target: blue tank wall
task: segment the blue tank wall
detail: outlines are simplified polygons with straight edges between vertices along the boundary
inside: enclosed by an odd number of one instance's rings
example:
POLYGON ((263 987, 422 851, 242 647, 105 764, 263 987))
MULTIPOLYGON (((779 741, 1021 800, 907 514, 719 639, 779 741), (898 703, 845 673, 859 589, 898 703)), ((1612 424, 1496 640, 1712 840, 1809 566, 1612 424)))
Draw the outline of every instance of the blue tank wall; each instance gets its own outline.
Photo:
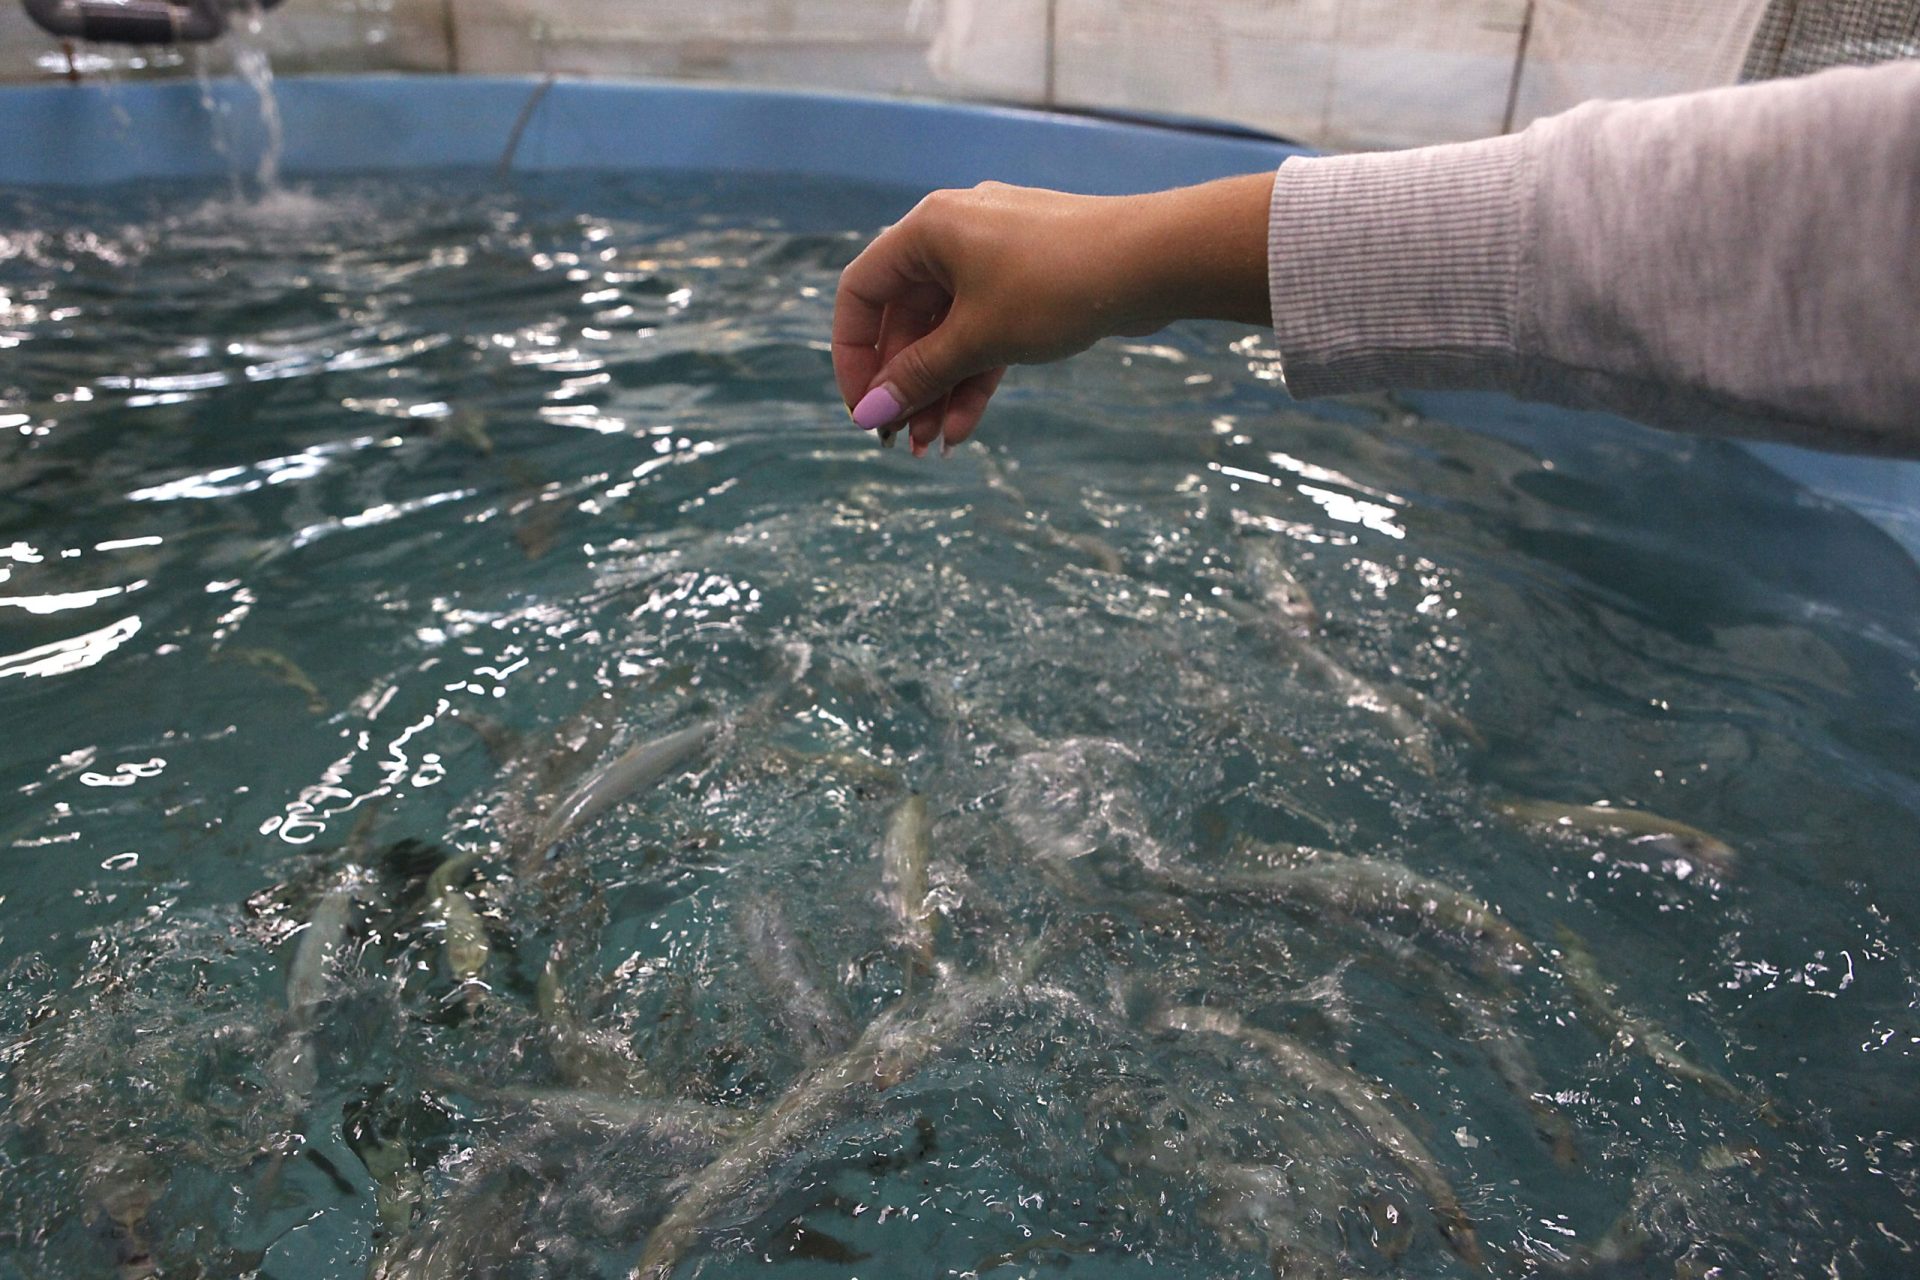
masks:
MULTIPOLYGON (((276 86, 286 136, 281 168, 286 175, 494 166, 510 148, 516 171, 689 169, 793 172, 930 189, 990 179, 1100 193, 1148 190, 1269 167, 1299 150, 1281 142, 1191 129, 971 105, 641 83, 434 76, 353 76, 285 79, 276 86)), ((151 177, 222 176, 257 155, 266 141, 253 91, 241 83, 145 82, 0 88, 0 184, 90 184, 151 177), (221 108, 218 121, 202 102, 203 91, 221 108)), ((1754 446, 1756 454, 1815 493, 1854 506, 1920 556, 1920 464, 1824 455, 1782 446, 1754 446)), ((1502 396, 1413 397, 1464 424, 1499 423, 1506 434, 1619 428, 1611 419, 1530 407, 1521 413, 1502 396)))

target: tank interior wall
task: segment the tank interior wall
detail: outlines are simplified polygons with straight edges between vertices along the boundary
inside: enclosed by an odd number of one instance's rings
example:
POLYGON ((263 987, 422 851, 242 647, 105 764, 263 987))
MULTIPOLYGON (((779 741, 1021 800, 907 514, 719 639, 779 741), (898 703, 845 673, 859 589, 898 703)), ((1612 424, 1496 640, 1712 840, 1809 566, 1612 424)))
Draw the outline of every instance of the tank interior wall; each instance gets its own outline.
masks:
MULTIPOLYGON (((260 37, 281 73, 392 71, 635 77, 1152 112, 1236 122, 1324 148, 1401 146, 1485 136, 1594 96, 1639 96, 1729 82, 1737 77, 1766 0, 1325 0, 288 0, 267 17, 260 37)), ((225 70, 233 50, 78 48, 72 59, 84 75, 126 78, 225 70)), ((32 82, 68 74, 69 53, 33 25, 15 0, 0 0, 0 80, 32 82)))

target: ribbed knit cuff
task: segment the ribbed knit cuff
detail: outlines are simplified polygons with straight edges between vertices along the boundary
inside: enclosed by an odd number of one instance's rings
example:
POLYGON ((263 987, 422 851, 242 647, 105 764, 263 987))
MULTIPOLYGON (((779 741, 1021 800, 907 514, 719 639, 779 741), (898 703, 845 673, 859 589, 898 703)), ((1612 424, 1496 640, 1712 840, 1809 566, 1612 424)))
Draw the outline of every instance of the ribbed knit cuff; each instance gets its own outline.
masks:
POLYGON ((1494 384, 1514 368, 1523 257, 1529 227, 1524 190, 1526 154, 1519 134, 1489 140, 1406 151, 1287 160, 1275 176, 1269 227, 1269 291, 1286 384, 1296 398, 1393 387, 1468 387, 1494 384))

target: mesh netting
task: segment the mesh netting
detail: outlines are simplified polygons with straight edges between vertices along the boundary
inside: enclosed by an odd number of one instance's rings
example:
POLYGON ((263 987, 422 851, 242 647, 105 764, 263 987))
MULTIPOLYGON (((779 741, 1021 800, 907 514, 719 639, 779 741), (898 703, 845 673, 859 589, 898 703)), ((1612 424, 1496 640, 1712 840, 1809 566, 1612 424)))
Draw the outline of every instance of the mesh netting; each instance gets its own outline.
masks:
POLYGON ((1863 64, 1920 56, 1920 4, 1912 0, 1772 0, 1755 34, 1740 75, 1746 80, 1801 74, 1832 65, 1863 64))

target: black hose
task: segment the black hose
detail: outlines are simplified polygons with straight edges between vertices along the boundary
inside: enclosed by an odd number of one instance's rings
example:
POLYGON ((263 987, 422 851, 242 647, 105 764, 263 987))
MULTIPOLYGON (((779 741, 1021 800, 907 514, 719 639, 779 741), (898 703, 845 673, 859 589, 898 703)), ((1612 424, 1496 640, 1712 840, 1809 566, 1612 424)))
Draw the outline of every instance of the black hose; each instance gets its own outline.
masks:
MULTIPOLYGON (((227 29, 232 6, 224 0, 22 0, 27 13, 42 29, 62 38, 137 44, 204 42, 219 38, 227 29)), ((281 0, 258 0, 260 9, 274 8, 281 0)))

